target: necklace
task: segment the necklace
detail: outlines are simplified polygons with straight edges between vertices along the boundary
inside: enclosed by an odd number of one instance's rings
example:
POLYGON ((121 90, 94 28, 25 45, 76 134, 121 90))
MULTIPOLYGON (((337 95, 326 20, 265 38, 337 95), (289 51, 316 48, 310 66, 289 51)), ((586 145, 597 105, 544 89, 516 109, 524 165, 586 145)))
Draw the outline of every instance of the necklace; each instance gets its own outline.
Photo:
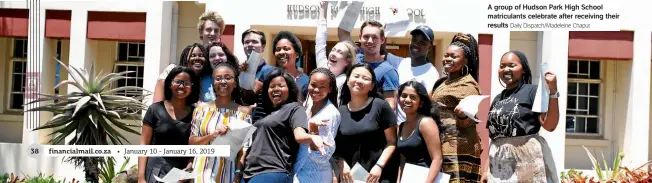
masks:
MULTIPOLYGON (((508 96, 509 96, 513 95, 516 91, 520 90, 520 88, 524 85, 522 84, 521 84, 511 92, 508 96)), ((505 98, 505 93, 507 92, 503 92, 501 95, 501 100, 504 100, 505 98)))

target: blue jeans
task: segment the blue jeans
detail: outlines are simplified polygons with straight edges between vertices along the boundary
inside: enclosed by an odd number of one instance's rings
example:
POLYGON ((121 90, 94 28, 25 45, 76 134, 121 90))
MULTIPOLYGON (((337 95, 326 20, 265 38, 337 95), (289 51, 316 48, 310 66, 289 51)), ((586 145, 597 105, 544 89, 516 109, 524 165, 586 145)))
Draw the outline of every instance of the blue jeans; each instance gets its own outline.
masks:
POLYGON ((288 174, 278 172, 280 173, 264 173, 254 176, 246 182, 249 183, 291 183, 292 181, 292 177, 288 174))

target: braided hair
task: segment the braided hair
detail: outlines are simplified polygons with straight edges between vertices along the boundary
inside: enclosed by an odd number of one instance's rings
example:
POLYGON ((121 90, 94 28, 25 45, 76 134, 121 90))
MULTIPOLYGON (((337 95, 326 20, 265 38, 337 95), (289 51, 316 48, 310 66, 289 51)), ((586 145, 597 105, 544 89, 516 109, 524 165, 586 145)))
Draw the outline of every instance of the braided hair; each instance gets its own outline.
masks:
POLYGON ((205 59, 205 61, 203 65, 203 69, 200 74, 199 72, 198 74, 200 77, 205 75, 209 75, 212 74, 212 71, 208 54, 208 52, 205 48, 205 47, 198 43, 194 43, 187 46, 183 49, 181 53, 179 65, 182 66, 188 66, 189 62, 189 57, 195 48, 199 48, 202 52, 205 59))
POLYGON ((454 45, 459 47, 464 50, 464 55, 467 60, 468 73, 466 74, 471 74, 477 83, 478 79, 479 57, 477 40, 470 34, 457 33, 453 38, 450 45, 454 45))
POLYGON ((313 74, 320 73, 321 73, 329 77, 329 83, 330 91, 327 96, 327 99, 331 101, 331 103, 332 103, 337 106, 338 102, 337 104, 338 89, 336 84, 336 80, 335 76, 329 69, 321 67, 314 69, 310 74, 311 78, 313 74))
MULTIPOLYGON (((239 73, 237 69, 231 64, 227 62, 223 62, 215 66, 215 68, 213 72, 217 71, 218 68, 222 67, 226 67, 233 71, 234 72, 234 76, 235 86, 232 92, 231 93, 231 100, 239 105, 244 105, 243 101, 242 96, 244 96, 244 90, 240 87, 239 82, 239 73)), ((216 95, 217 93, 216 88, 218 87, 214 86, 213 87, 213 91, 216 95)))
MULTIPOLYGON (((532 82, 532 72, 529 66, 529 63, 527 58, 524 53, 521 52, 516 50, 512 50, 505 53, 501 58, 510 53, 512 53, 516 55, 519 59, 522 66, 524 72, 521 78, 521 82, 524 84, 531 84, 532 82)), ((499 81, 501 81, 500 78, 499 81)), ((502 81, 501 84, 502 86, 502 81)))

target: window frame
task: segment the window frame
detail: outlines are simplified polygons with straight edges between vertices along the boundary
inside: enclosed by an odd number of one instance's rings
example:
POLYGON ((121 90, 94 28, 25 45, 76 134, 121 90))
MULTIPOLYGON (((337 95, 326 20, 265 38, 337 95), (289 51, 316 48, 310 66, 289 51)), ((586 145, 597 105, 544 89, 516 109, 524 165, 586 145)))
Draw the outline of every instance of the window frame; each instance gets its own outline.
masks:
MULTIPOLYGON (((142 67, 144 72, 144 64, 143 62, 129 61, 116 61, 114 64, 113 72, 116 73, 118 73, 118 68, 119 66, 142 67)), ((113 83, 112 84, 112 88, 117 88, 118 86, 117 81, 113 83)), ((138 79, 138 76, 134 77, 128 77, 125 79, 138 79)), ((144 87, 144 73, 142 78, 139 78, 143 80, 143 86, 137 86, 140 87, 144 87)), ((128 86, 130 85, 126 85, 124 86, 128 86)), ((138 74, 137 72, 136 74, 138 74)))
MULTIPOLYGON (((25 108, 12 108, 12 95, 19 92, 14 92, 13 89, 12 91, 14 82, 13 79, 14 71, 13 69, 17 61, 18 62, 25 62, 25 67, 27 67, 27 57, 28 57, 27 53, 28 45, 24 45, 26 47, 25 51, 26 53, 25 58, 19 58, 15 57, 14 52, 16 48, 16 43, 15 45, 16 40, 24 40, 26 44, 28 44, 28 40, 25 36, 24 38, 12 38, 11 41, 10 51, 9 53, 11 54, 9 68, 7 69, 11 70, 8 73, 9 78, 8 79, 9 81, 6 89, 7 93, 6 111, 15 112, 23 112, 25 108)), ((25 73, 22 74, 26 75, 22 78, 24 83, 25 81, 27 72, 27 68, 25 68, 25 73)), ((24 91, 22 92, 23 96, 23 106, 24 104, 24 97, 25 93, 24 91)), ((25 82, 22 87, 24 87, 26 86, 24 86, 25 82)))
MULTIPOLYGON (((604 114, 603 116, 604 109, 605 97, 604 93, 605 89, 605 82, 604 84, 605 76, 605 61, 598 59, 591 59, 569 58, 566 63, 570 66, 570 61, 581 61, 598 62, 600 66, 599 70, 600 72, 599 79, 586 79, 574 78, 568 77, 572 74, 569 71, 567 74, 567 80, 566 87, 568 92, 568 83, 575 83, 598 84, 598 88, 599 92, 597 97, 599 103, 597 115, 593 115, 571 114, 568 113, 568 101, 565 107, 566 111, 566 118, 571 117, 597 118, 597 133, 570 132, 564 131, 568 136, 577 137, 602 137, 604 134, 604 114)), ((578 104, 580 100, 576 97, 584 96, 586 95, 574 95, 576 98, 576 104, 578 104)), ((593 98, 590 94, 585 97, 593 98)), ((589 78, 591 72, 589 67, 589 78)), ((571 96, 569 92, 566 97, 571 96)), ((566 130, 566 127, 563 128, 566 130)), ((579 63, 578 68, 579 70, 579 63)))
MULTIPOLYGON (((133 58, 135 57, 129 56, 129 47, 128 49, 127 47, 127 52, 126 54, 127 60, 120 60, 120 45, 121 43, 125 43, 128 44, 128 48, 129 46, 129 44, 136 44, 140 45, 142 44, 145 48, 146 44, 143 40, 143 42, 125 41, 117 41, 116 44, 116 52, 115 59, 116 63, 119 62, 144 62, 145 54, 144 52, 142 58, 142 61, 128 61, 128 58, 133 58)), ((136 54, 137 55, 140 53, 139 48, 136 54)), ((140 56, 137 56, 134 58, 141 58, 140 56)), ((142 51, 145 52, 145 49, 142 51)))

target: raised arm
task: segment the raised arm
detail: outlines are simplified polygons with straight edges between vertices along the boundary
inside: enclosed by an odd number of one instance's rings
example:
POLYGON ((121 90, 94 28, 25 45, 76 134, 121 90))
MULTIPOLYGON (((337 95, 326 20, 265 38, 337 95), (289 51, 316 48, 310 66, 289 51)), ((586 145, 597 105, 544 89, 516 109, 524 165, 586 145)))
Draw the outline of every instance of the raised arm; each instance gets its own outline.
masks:
POLYGON ((339 28, 338 29, 338 35, 339 41, 349 41, 354 42, 351 36, 351 33, 343 29, 339 28))
POLYGON ((320 15, 317 30, 315 41, 315 45, 316 61, 317 67, 322 67, 326 68, 328 63, 327 58, 326 50, 328 35, 327 18, 328 2, 322 0, 321 4, 320 15))
MULTIPOLYGON (((540 115, 540 119, 541 125, 544 129, 551 132, 555 130, 558 124, 559 120, 559 113, 558 98, 555 98, 549 97, 548 109, 548 113, 543 113, 540 115)), ((548 73, 545 73, 545 79, 548 85, 550 93, 553 94, 558 92, 557 88, 556 79, 556 75, 550 72, 546 72, 548 73)))

